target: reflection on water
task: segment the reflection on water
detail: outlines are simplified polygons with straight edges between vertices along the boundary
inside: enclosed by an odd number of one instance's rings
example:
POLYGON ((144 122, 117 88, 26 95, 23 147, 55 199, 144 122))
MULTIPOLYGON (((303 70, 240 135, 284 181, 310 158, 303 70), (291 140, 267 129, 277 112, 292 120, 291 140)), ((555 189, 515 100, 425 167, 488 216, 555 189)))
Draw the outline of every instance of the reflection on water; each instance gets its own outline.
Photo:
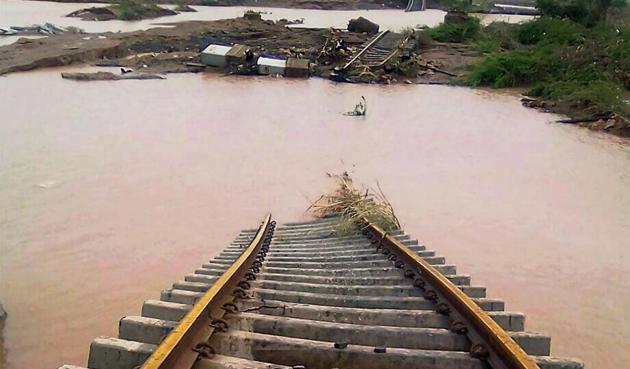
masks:
POLYGON ((80 83, 59 79, 59 70, 12 75, 0 79, 0 228, 0 297, 11 317, 5 330, 10 368, 52 368, 64 362, 85 364, 89 342, 97 335, 115 335, 119 317, 139 313, 142 300, 157 297, 160 291, 222 249, 241 228, 255 226, 268 209, 281 221, 302 219, 308 202, 330 186, 324 173, 351 169, 359 182, 372 183, 378 178, 407 230, 474 277, 474 283, 489 286, 489 296, 506 298, 510 310, 528 313, 528 329, 552 334, 555 354, 583 357, 592 368, 618 369, 630 361, 629 286, 630 153, 623 141, 572 127, 548 124, 555 117, 522 108, 516 97, 451 87, 338 85, 320 79, 300 80, 223 77, 212 75, 172 75, 165 81, 136 81, 80 83), (343 116, 364 94, 370 106, 369 116, 359 118, 343 116))

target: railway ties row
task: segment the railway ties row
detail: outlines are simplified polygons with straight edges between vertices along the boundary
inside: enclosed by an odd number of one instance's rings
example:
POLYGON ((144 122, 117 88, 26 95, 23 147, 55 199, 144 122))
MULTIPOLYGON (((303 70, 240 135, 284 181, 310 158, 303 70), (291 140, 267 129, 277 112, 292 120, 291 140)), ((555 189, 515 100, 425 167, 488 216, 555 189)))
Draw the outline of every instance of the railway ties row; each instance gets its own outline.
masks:
MULTIPOLYGON (((197 369, 224 368, 291 368, 328 369, 336 368, 459 369, 484 369, 489 367, 488 362, 470 354, 471 342, 467 335, 453 327, 453 318, 436 310, 436 304, 427 294, 427 289, 405 269, 397 268, 392 255, 379 248, 362 233, 339 236, 334 234, 335 218, 311 222, 285 224, 276 228, 268 246, 262 248, 246 284, 239 281, 234 305, 229 305, 223 318, 212 320, 213 331, 198 358, 191 366, 169 365, 160 367, 192 367, 197 369)), ((213 285, 223 283, 223 274, 232 272, 259 230, 245 230, 221 253, 161 293, 159 300, 145 300, 140 315, 121 318, 118 338, 104 337, 95 339, 90 348, 88 367, 96 369, 132 369, 143 364, 166 338, 204 296, 213 285)), ((550 337, 525 331, 525 317, 522 313, 506 311, 503 300, 486 297, 486 287, 471 284, 471 276, 458 274, 455 266, 402 231, 392 231, 390 235, 437 270, 480 307, 530 355, 541 369, 579 369, 584 366, 577 360, 550 357, 550 337)))

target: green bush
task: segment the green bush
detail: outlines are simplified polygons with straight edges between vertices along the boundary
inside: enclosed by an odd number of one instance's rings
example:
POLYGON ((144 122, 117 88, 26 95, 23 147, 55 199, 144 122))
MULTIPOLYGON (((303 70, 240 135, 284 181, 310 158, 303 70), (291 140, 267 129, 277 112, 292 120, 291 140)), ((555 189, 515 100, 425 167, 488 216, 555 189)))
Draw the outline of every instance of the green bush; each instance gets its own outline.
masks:
POLYGON ((600 112, 613 111, 626 117, 630 116, 630 28, 626 27, 617 28, 601 23, 590 28, 567 19, 543 17, 528 23, 517 25, 493 25, 482 30, 476 38, 475 47, 486 54, 478 63, 473 66, 465 82, 474 86, 484 85, 499 88, 521 86, 530 86, 529 95, 540 98, 553 104, 557 111, 572 114, 591 114, 600 112))
POLYGON ((435 27, 428 29, 428 35, 434 40, 442 42, 458 42, 460 43, 473 38, 478 34, 481 28, 480 21, 478 18, 468 16, 463 22, 457 23, 442 23, 435 27))
POLYGON ((580 23, 585 22, 589 16, 589 2, 586 0, 536 0, 536 6, 540 11, 543 16, 562 18, 567 18, 580 23))
POLYGON ((527 92, 529 96, 536 97, 555 102, 564 111, 579 111, 585 114, 592 114, 613 111, 624 116, 630 117, 630 106, 627 102, 630 97, 627 91, 624 91, 617 83, 608 80, 584 81, 572 80, 574 81, 562 81, 541 83, 527 92))
POLYGON ((473 45, 476 50, 484 54, 501 51, 510 50, 514 49, 518 47, 518 43, 513 36, 513 29, 514 25, 502 22, 494 22, 484 28, 477 36, 473 45))
POLYGON ((472 85, 476 86, 481 85, 488 85, 495 88, 504 88, 517 86, 533 82, 539 75, 540 66, 534 56, 530 53, 518 51, 507 53, 495 53, 488 56, 475 66, 468 78, 467 82, 472 85))
POLYGON ((584 40, 584 35, 586 31, 585 27, 577 23, 567 19, 559 19, 547 17, 543 17, 535 21, 528 22, 515 26, 514 34, 517 41, 525 45, 529 45, 541 43, 561 45, 574 45, 578 44, 584 40))
POLYGON ((152 3, 146 1, 136 0, 120 0, 118 4, 114 6, 114 10, 117 15, 119 19, 126 20, 136 20, 144 18, 157 16, 164 10, 152 3))

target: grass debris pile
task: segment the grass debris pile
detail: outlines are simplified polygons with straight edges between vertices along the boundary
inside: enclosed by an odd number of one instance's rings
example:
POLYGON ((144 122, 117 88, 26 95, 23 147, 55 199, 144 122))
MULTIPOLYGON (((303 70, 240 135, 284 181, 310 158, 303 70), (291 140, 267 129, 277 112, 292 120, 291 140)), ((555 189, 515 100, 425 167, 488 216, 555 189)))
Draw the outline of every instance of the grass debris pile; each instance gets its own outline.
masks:
POLYGON ((340 175, 332 174, 326 174, 336 182, 336 189, 330 193, 323 195, 308 208, 314 216, 321 218, 338 216, 340 220, 338 224, 335 228, 336 234, 347 234, 355 231, 362 222, 364 218, 385 230, 391 230, 400 229, 400 224, 394 212, 392 205, 387 199, 377 182, 377 190, 368 188, 362 189, 356 188, 351 178, 346 171, 340 175))

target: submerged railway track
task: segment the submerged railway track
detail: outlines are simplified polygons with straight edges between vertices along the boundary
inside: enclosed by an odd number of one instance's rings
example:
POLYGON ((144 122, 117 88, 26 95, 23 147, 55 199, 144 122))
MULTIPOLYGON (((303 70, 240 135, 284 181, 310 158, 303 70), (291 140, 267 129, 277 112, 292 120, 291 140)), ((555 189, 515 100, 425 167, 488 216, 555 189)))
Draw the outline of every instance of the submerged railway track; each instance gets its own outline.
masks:
POLYGON ((220 254, 162 292, 159 300, 148 300, 143 305, 141 315, 124 317, 120 320, 118 338, 100 337, 91 342, 88 367, 95 369, 180 369, 258 368, 354 369, 385 368, 408 369, 580 369, 584 366, 578 360, 550 357, 550 337, 526 331, 523 313, 505 311, 503 300, 487 298, 485 287, 472 285, 470 276, 458 274, 456 267, 400 230, 386 232, 370 224, 350 235, 334 235, 335 218, 303 223, 292 223, 276 227, 269 214, 258 229, 244 231, 220 254))

